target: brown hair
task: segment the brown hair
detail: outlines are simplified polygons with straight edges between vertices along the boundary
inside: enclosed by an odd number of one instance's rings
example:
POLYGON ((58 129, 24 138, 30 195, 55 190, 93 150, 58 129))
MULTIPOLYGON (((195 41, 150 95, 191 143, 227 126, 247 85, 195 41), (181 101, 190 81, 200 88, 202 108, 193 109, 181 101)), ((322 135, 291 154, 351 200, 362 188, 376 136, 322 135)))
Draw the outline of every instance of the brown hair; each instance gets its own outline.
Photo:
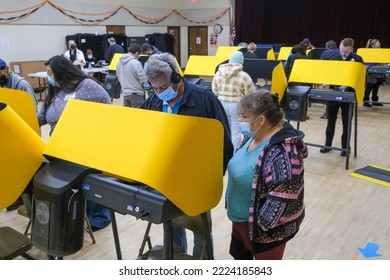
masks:
POLYGON ((91 49, 87 49, 86 51, 86 55, 93 55, 93 53, 91 49))
POLYGON ((354 40, 351 38, 346 38, 341 41, 341 45, 343 45, 345 47, 349 47, 349 46, 353 48, 354 46, 354 40))

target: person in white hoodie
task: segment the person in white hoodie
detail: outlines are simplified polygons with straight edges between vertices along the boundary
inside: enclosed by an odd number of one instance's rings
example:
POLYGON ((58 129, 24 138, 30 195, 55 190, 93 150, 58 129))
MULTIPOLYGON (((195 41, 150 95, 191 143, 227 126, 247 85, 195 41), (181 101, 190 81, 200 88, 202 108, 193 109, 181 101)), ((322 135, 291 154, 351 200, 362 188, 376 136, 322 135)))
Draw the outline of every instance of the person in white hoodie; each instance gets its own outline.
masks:
POLYGON ((123 95, 123 105, 130 107, 140 107, 145 98, 144 84, 147 84, 147 79, 142 65, 138 58, 140 54, 141 50, 140 45, 136 43, 132 43, 128 49, 128 53, 120 57, 118 62, 116 66, 116 73, 120 82, 123 95))
POLYGON ((217 95, 223 106, 228 117, 231 131, 231 137, 234 148, 235 151, 241 143, 241 131, 239 125, 239 114, 237 106, 243 96, 255 91, 255 86, 249 74, 243 71, 244 58, 243 53, 239 51, 234 51, 231 56, 228 63, 222 64, 219 66, 218 70, 214 76, 212 83, 212 91, 217 95))

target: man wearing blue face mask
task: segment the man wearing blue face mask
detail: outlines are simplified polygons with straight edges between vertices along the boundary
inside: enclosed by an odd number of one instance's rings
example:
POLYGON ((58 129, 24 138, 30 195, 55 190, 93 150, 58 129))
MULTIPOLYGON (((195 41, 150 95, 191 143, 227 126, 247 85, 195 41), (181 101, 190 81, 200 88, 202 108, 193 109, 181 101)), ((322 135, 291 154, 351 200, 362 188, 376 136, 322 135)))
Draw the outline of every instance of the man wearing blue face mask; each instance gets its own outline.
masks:
MULTIPOLYGON (((175 114, 217 119, 221 122, 224 128, 224 149, 223 172, 225 173, 228 162, 233 154, 233 145, 231 141, 230 130, 226 113, 222 105, 216 96, 210 90, 194 84, 188 81, 179 74, 177 64, 174 56, 168 53, 151 55, 144 66, 145 74, 153 90, 150 96, 145 100, 141 106, 144 109, 159 111, 175 114)), ((186 234, 184 228, 173 227, 173 245, 176 250, 186 253, 187 248, 186 234)), ((195 235, 193 255, 199 257, 201 253, 204 242, 203 238, 199 235, 195 235)), ((207 143, 200 143, 200 145, 207 145, 207 143)))

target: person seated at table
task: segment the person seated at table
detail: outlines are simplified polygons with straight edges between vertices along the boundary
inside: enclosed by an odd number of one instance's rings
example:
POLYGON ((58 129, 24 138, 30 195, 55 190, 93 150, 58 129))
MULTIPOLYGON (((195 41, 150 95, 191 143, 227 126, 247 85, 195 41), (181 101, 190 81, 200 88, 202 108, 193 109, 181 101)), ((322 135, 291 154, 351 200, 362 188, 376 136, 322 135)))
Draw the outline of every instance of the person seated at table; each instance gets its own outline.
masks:
POLYGON ((86 63, 85 67, 89 69, 89 68, 94 67, 97 61, 93 54, 93 51, 91 49, 87 49, 86 52, 86 56, 85 61, 86 59, 86 63))

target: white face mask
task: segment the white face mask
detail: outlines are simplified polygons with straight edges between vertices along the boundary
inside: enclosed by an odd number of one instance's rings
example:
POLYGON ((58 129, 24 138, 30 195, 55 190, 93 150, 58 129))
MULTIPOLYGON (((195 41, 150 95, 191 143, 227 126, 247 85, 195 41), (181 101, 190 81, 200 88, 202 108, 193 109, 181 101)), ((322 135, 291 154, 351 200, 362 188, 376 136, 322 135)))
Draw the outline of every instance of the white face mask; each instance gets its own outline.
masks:
POLYGON ((94 57, 91 55, 86 56, 90 59, 92 59, 94 57))

